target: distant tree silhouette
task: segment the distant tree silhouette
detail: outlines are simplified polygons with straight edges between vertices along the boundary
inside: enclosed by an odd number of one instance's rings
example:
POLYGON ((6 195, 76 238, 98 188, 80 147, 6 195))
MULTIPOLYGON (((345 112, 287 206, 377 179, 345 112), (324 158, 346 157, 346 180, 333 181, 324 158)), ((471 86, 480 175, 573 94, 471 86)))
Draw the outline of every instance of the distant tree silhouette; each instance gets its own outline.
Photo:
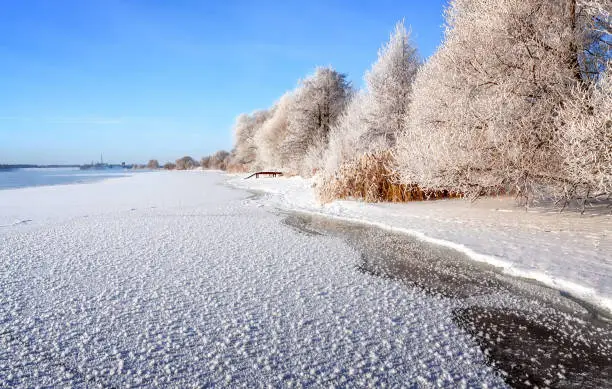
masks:
POLYGON ((193 158, 189 156, 185 156, 181 158, 176 160, 176 170, 187 170, 192 169, 199 166, 198 162, 193 159, 193 158))

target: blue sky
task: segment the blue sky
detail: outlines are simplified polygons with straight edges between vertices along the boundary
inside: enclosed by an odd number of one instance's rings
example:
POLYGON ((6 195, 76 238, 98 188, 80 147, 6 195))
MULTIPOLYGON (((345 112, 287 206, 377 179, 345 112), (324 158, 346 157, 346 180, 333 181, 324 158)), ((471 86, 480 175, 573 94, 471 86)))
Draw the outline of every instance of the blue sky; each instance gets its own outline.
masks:
POLYGON ((310 73, 319 65, 330 65, 347 74, 355 86, 361 86, 363 74, 375 60, 379 48, 386 41, 396 22, 404 17, 424 58, 431 55, 442 39, 444 0, 303 1, 87 0, 5 0, 0 13, 0 163, 82 163, 97 159, 101 152, 111 162, 144 162, 153 157, 165 162, 188 154, 198 158, 222 148, 230 150, 232 142, 231 128, 237 114, 268 107, 286 91, 295 87, 298 80, 310 73))

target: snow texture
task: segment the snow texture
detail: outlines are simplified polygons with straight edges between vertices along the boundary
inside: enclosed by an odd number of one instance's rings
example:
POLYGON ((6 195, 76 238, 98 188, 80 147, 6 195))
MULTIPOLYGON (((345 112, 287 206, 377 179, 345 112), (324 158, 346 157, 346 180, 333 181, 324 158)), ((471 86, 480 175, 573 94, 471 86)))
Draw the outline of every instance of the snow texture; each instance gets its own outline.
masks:
POLYGON ((443 200, 432 202, 419 202, 400 204, 370 204, 358 201, 337 201, 322 206, 316 199, 312 179, 303 179, 299 177, 269 179, 245 180, 235 175, 229 181, 230 185, 268 193, 260 202, 270 206, 324 215, 348 221, 356 221, 398 232, 408 233, 422 240, 452 248, 463 252, 473 259, 497 266, 506 274, 535 280, 596 306, 612 314, 612 215, 589 216, 572 213, 547 212, 516 207, 512 198, 482 199, 474 203, 463 200, 443 200))
MULTIPOLYGON (((109 387, 160 386, 164 387, 239 386, 391 386, 506 387, 497 372, 485 364, 485 357, 473 339, 452 321, 453 301, 358 271, 359 254, 339 238, 304 234, 281 223, 280 216, 261 206, 277 204, 322 210, 313 206, 306 180, 249 181, 250 185, 277 191, 281 195, 260 200, 245 192, 223 186, 224 175, 206 172, 154 172, 89 184, 0 191, 0 387, 109 387)), ((401 210, 397 208, 344 203, 326 208, 325 212, 354 217, 401 210)), ((432 231, 450 231, 459 221, 431 221, 432 231)), ((522 250, 490 242, 494 250, 534 253, 533 248, 522 250)), ((473 243, 486 239, 483 225, 473 243)), ((518 232, 508 228, 509 238, 518 232)), ((393 220, 405 220, 405 213, 393 220)))

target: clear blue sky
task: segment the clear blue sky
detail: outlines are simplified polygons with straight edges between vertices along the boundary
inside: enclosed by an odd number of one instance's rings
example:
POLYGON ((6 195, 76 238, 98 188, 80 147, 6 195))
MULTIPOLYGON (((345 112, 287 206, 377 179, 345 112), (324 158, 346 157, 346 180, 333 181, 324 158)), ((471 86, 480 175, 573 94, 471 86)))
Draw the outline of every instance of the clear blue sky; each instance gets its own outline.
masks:
POLYGON ((230 149, 232 142, 231 127, 237 114, 267 107, 318 65, 330 65, 347 74, 356 86, 361 86, 363 74, 376 58, 379 47, 386 41, 396 22, 403 18, 412 29, 414 39, 424 57, 431 55, 442 39, 444 0, 301 1, 111 0, 4 0, 0 14, 0 163, 82 163, 97 159, 102 151, 109 162, 145 162, 149 159, 173 160, 187 154, 198 158, 221 148, 230 149))

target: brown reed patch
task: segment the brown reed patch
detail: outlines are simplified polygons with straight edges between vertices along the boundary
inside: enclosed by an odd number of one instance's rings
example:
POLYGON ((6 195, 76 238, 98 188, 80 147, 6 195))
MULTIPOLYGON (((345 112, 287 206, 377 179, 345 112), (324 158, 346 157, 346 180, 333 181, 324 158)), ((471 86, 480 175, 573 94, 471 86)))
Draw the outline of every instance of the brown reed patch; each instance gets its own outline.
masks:
POLYGON ((324 177, 321 183, 317 186, 318 196, 321 202, 326 203, 338 199, 361 199, 367 202, 402 202, 419 201, 446 198, 460 198, 462 194, 447 191, 423 190, 416 185, 407 185, 399 182, 399 176, 391 169, 394 163, 393 156, 389 151, 375 154, 368 154, 349 162, 344 163, 334 175, 324 177))

